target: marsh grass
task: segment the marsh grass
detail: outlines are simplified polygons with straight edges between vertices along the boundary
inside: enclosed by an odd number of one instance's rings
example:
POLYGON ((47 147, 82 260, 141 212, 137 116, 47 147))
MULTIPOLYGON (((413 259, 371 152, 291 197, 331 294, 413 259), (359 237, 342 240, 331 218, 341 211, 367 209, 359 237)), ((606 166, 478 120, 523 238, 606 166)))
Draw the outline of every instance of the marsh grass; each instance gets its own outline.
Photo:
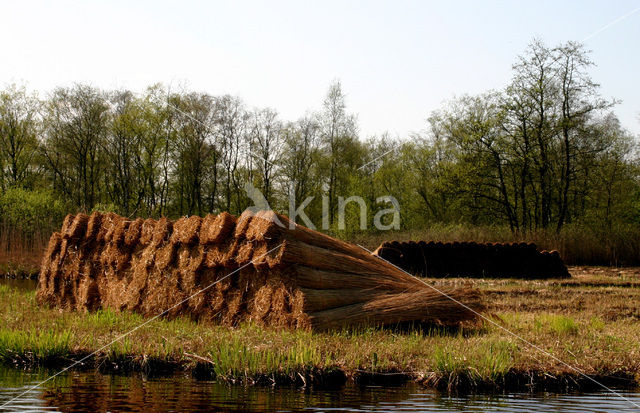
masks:
POLYGON ((519 348, 509 340, 497 339, 485 342, 481 342, 476 346, 468 348, 461 347, 447 348, 437 345, 432 355, 432 362, 435 370, 441 378, 464 377, 476 385, 480 383, 500 383, 514 367, 514 355, 519 348))
MULTIPOLYGON (((538 332, 546 329, 559 335, 576 335, 578 332, 578 326, 572 318, 562 315, 546 314, 542 314, 537 316, 534 322, 535 328, 538 332)), ((595 328, 590 322, 590 327, 595 328)))
POLYGON ((53 330, 43 331, 30 329, 23 331, 0 330, 0 361, 9 362, 16 360, 17 357, 23 361, 29 361, 37 364, 65 357, 69 355, 71 351, 70 344, 73 338, 73 333, 69 331, 62 331, 58 332, 53 330))
POLYGON ((589 328, 594 331, 601 331, 605 328, 606 324, 605 323, 600 317, 594 316, 589 320, 589 328))
POLYGON ((218 377, 231 379, 246 376, 267 376, 272 375, 285 376, 308 371, 319 365, 330 365, 332 360, 325 359, 316 346, 310 346, 308 341, 298 337, 289 346, 282 348, 277 348, 254 346, 249 346, 239 337, 235 337, 230 341, 219 342, 208 348, 207 355, 211 358, 214 372, 218 377))
MULTIPOLYGON (((222 380, 247 383, 295 383, 303 385, 316 378, 338 371, 355 378, 365 374, 399 374, 443 388, 478 387, 503 388, 511 385, 570 375, 577 384, 581 379, 564 365, 538 352, 492 324, 455 330, 421 326, 405 329, 362 328, 320 332, 266 328, 251 323, 229 328, 183 318, 154 320, 95 356, 91 363, 103 369, 122 371, 142 369, 150 373, 160 373, 167 367, 197 371, 222 380), (540 379, 528 379, 532 372, 538 372, 540 379)), ((609 377, 640 377, 639 351, 640 329, 637 320, 640 292, 638 276, 627 274, 623 283, 620 275, 577 275, 567 284, 562 280, 532 281, 496 280, 472 280, 485 293, 490 312, 498 315, 498 323, 557 357, 588 373, 609 377)), ((34 293, 0 284, 0 362, 26 366, 47 365, 57 358, 65 364, 98 349, 146 320, 138 314, 105 310, 89 313, 68 312, 37 305, 34 293)), ((438 285, 468 283, 469 279, 431 280, 438 285)))

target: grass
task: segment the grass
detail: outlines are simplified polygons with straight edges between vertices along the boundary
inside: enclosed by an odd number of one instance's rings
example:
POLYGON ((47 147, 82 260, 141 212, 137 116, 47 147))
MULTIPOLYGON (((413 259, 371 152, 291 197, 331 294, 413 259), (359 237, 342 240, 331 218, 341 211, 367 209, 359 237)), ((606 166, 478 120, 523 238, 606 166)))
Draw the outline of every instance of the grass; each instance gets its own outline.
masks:
MULTIPOLYGON (((589 384, 565 365, 537 351, 493 324, 471 327, 453 331, 436 328, 422 329, 418 327, 405 331, 391 329, 367 328, 322 333, 263 328, 248 323, 232 329, 183 318, 155 320, 95 356, 90 364, 106 371, 144 370, 150 373, 181 369, 231 382, 256 383, 317 383, 328 377, 335 379, 373 377, 406 377, 440 388, 524 388, 532 382, 544 389, 589 384)), ((640 269, 628 269, 622 273, 611 268, 572 268, 573 279, 536 281, 447 279, 429 281, 438 285, 456 285, 471 282, 484 291, 492 314, 497 323, 560 359, 603 381, 617 385, 638 385, 640 378, 640 308, 636 305, 640 298, 640 269)), ((102 310, 92 313, 73 313, 36 305, 35 293, 0 284, 0 361, 6 364, 29 366, 65 365, 100 348, 123 333, 141 324, 145 319, 137 314, 102 310)))
POLYGON ((578 330, 578 326, 572 318, 562 315, 546 314, 542 314, 534 319, 534 326, 537 331, 545 332, 544 330, 548 330, 545 333, 552 332, 560 336, 567 335, 577 335, 578 330))
POLYGON ((73 334, 69 331, 58 332, 53 330, 44 331, 36 330, 14 331, 16 330, 2 330, 0 333, 0 360, 5 362, 15 360, 16 358, 32 360, 37 360, 41 362, 46 362, 49 360, 56 360, 69 354, 71 349, 69 345, 73 334))
POLYGON ((438 345, 434 350, 432 362, 435 374, 431 380, 437 385, 439 381, 444 380, 451 391, 461 377, 477 385, 481 383, 502 383, 513 367, 514 360, 513 356, 518 350, 518 346, 513 342, 501 339, 493 341, 480 342, 476 347, 465 349, 459 348, 449 349, 438 345))
POLYGON ((260 376, 266 376, 275 374, 289 376, 301 371, 305 372, 311 370, 321 362, 327 365, 332 360, 321 360, 317 347, 308 345, 308 340, 304 340, 302 336, 291 337, 293 343, 282 348, 273 348, 269 346, 260 347, 250 346, 240 337, 234 337, 229 341, 215 343, 207 348, 207 354, 210 358, 213 370, 217 377, 232 380, 239 377, 260 376))

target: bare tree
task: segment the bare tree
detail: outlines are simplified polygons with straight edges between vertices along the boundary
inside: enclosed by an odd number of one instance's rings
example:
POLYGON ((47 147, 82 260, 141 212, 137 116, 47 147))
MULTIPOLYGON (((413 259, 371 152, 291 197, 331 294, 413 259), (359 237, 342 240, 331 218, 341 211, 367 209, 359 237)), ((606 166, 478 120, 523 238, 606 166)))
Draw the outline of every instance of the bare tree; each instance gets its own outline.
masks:
POLYGON ((100 175, 103 164, 101 160, 101 148, 108 126, 109 107, 102 92, 87 85, 76 85, 71 88, 60 88, 55 90, 47 103, 46 138, 43 147, 43 153, 47 161, 47 166, 54 177, 54 183, 67 196, 83 209, 90 210, 99 199, 100 185, 100 175))
POLYGON ((248 114, 242 101, 238 98, 226 95, 216 99, 215 112, 215 124, 217 139, 220 145, 221 151, 221 159, 224 177, 222 175, 224 196, 224 207, 226 211, 240 212, 242 208, 242 188, 240 175, 241 161, 246 144, 247 136, 248 114), (232 210, 232 204, 235 200, 235 211, 232 210))
POLYGON ((268 202, 272 202, 275 176, 278 171, 278 164, 281 160, 283 153, 283 143, 282 124, 278 118, 277 111, 270 109, 264 109, 260 110, 255 110, 251 115, 249 155, 257 166, 260 180, 259 184, 262 193, 268 202))
POLYGON ((37 136, 40 126, 40 122, 38 118, 39 102, 34 96, 28 95, 24 87, 19 87, 12 85, 0 93, 0 148, 0 188, 4 189, 13 186, 28 186, 28 174, 33 168, 33 161, 38 147, 37 136))
POLYGON ((207 180, 213 175, 213 183, 209 197, 215 201, 217 189, 217 152, 214 140, 214 130, 212 123, 215 111, 215 102, 213 97, 205 94, 192 93, 187 95, 173 96, 170 100, 171 107, 177 111, 176 120, 173 127, 176 134, 175 141, 175 176, 174 180, 177 185, 177 199, 179 214, 201 214, 205 213, 206 196, 204 192, 207 180))
POLYGON ((283 165, 283 174, 288 195, 293 197, 295 205, 299 205, 304 199, 310 195, 313 189, 317 186, 314 175, 319 173, 313 169, 318 164, 319 152, 319 134, 320 126, 316 120, 311 116, 307 116, 295 122, 289 123, 283 128, 284 154, 282 161, 283 165))
POLYGON ((321 137, 328 165, 327 190, 330 205, 328 218, 330 223, 333 223, 335 210, 337 206, 337 199, 339 187, 341 186, 343 175, 338 173, 340 168, 345 166, 341 161, 342 154, 341 149, 352 140, 356 139, 356 124, 355 117, 346 113, 346 108, 345 97, 342 91, 341 83, 335 80, 330 87, 323 104, 323 110, 321 114, 321 137))

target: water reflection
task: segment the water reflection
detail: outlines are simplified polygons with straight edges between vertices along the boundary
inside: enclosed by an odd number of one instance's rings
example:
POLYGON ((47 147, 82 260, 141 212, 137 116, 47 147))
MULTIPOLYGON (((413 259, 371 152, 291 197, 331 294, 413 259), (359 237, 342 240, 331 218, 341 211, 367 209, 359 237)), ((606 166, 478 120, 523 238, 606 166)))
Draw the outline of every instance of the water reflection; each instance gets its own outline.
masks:
MULTIPOLYGON (((84 411, 177 411, 185 412, 202 411, 343 411, 366 412, 403 411, 467 411, 471 412, 566 411, 635 411, 632 405, 614 396, 603 393, 566 395, 548 394, 475 395, 460 397, 451 397, 410 384, 397 387, 362 387, 350 385, 341 390, 309 391, 291 388, 242 387, 195 380, 187 376, 147 379, 140 375, 126 376, 103 375, 95 372, 73 372, 60 376, 23 396, 0 411, 29 411, 38 412, 61 411, 65 412, 84 411)), ((0 368, 0 405, 47 377, 47 371, 27 372, 6 368, 0 368)), ((640 393, 625 393, 625 396, 640 404, 640 393)))

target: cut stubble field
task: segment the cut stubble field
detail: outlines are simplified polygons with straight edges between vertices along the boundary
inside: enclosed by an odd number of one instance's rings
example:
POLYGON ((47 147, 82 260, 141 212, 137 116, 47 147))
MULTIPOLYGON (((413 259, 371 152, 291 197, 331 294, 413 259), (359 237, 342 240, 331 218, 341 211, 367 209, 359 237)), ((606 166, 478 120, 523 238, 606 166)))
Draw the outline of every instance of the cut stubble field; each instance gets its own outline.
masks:
MULTIPOLYGON (((456 390, 544 390, 597 389, 597 385, 559 361, 525 343, 518 336, 608 386, 636 387, 640 382, 640 272, 639 268, 571 267, 572 279, 531 280, 499 279, 424 279, 436 287, 472 284, 484 293, 489 318, 516 336, 493 324, 470 325, 454 330, 435 327, 349 329, 327 332, 266 328, 245 324, 232 328, 179 318, 154 320, 88 360, 80 368, 97 368, 102 371, 123 372, 141 371, 147 374, 165 374, 177 371, 188 371, 198 376, 245 384, 337 385, 347 380, 382 382, 412 380, 441 389, 456 390)), ((33 291, 25 291, 0 285, 0 361, 19 367, 64 367, 89 354, 145 321, 137 314, 102 310, 92 313, 76 313, 38 306, 33 291)))

